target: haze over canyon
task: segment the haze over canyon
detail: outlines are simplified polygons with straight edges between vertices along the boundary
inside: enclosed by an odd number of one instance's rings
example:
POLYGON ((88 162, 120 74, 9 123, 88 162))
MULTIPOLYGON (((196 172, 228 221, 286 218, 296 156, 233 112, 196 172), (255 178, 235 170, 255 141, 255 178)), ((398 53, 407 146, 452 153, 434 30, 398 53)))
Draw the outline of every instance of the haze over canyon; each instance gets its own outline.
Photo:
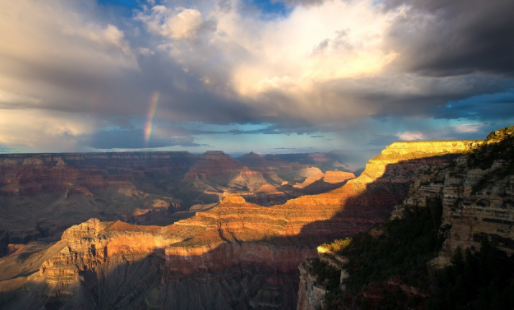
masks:
POLYGON ((401 142, 394 143, 369 162, 358 178, 351 172, 328 169, 345 167, 330 154, 298 154, 290 157, 312 164, 285 161, 288 156, 262 156, 250 153, 235 159, 217 150, 199 156, 184 152, 80 154, 7 155, 2 156, 2 201, 3 253, 9 255, 2 259, 2 296, 6 308, 68 307, 89 309, 118 307, 141 308, 163 307, 197 309, 294 309, 298 302, 299 266, 304 259, 317 256, 317 246, 335 239, 356 234, 387 218, 396 204, 406 197, 418 167, 447 165, 461 153, 475 149, 482 144, 480 141, 401 142))

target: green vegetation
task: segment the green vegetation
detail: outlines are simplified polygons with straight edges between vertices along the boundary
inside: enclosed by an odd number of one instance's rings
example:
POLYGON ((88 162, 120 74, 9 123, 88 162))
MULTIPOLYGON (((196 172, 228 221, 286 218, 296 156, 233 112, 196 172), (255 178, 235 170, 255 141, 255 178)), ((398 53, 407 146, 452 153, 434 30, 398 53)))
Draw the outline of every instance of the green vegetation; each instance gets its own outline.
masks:
MULTIPOLYGON (((326 299, 327 309, 456 309, 514 309, 514 256, 510 258, 493 246, 485 235, 479 252, 474 253, 469 249, 463 252, 459 250, 452 259, 451 265, 439 270, 431 270, 428 263, 439 254, 443 240, 441 232, 445 229, 441 227, 442 204, 440 199, 429 201, 427 209, 406 205, 404 217, 378 224, 366 233, 360 233, 350 239, 340 240, 323 246, 330 251, 348 258, 348 262, 343 268, 351 275, 344 284, 346 288, 343 292, 337 280, 341 272, 318 260, 313 260, 311 266, 312 272, 318 275, 318 282, 329 290, 326 299)), ((514 174, 514 126, 493 132, 489 135, 486 143, 468 155, 467 167, 454 163, 448 167, 455 173, 465 172, 471 168, 489 169, 497 159, 506 161, 501 168, 491 170, 473 189, 474 194, 490 184, 514 174)), ((453 208, 457 207, 462 203, 462 199, 457 199, 453 208)), ((498 237, 490 236, 493 244, 498 237)), ((420 185, 428 185, 426 180, 420 185)))
POLYGON ((398 288, 392 289, 385 281, 393 277, 403 284, 421 289, 423 293, 428 294, 431 284, 427 269, 427 262, 437 256, 443 241, 438 232, 441 217, 442 203, 438 200, 430 202, 430 207, 426 208, 411 207, 406 209, 404 218, 388 221, 373 227, 384 232, 376 238, 367 233, 361 233, 352 238, 350 245, 343 248, 338 254, 348 257, 349 261, 345 267, 350 273, 350 282, 346 283, 346 290, 344 294, 337 285, 327 296, 327 303, 330 309, 340 308, 344 305, 355 305, 364 308, 372 305, 370 301, 364 297, 363 292, 372 288, 383 293, 385 300, 378 305, 372 306, 378 309, 394 309, 409 304, 416 306, 424 301, 418 296, 407 296, 398 288))
POLYGON ((500 251, 490 244, 486 237, 481 244, 481 252, 473 253, 468 249, 466 249, 464 256, 460 250, 452 257, 452 265, 449 266, 438 272, 435 281, 433 298, 426 301, 426 309, 450 309, 454 310, 463 309, 490 309, 501 310, 514 309, 514 260, 508 258, 500 251))
POLYGON ((361 233, 350 239, 339 240, 334 244, 325 246, 329 248, 340 249, 337 254, 347 257, 349 261, 344 268, 350 272, 350 281, 346 283, 346 291, 342 292, 339 283, 340 272, 327 264, 319 260, 311 260, 310 272, 318 275, 318 283, 330 290, 325 299, 329 309, 344 309, 355 306, 361 309, 457 309, 514 309, 514 259, 506 257, 505 253, 498 250, 486 238, 481 242, 481 252, 472 253, 468 248, 464 254, 459 250, 452 259, 452 264, 430 275, 428 266, 428 262, 439 254, 443 238, 438 234, 442 209, 441 201, 432 201, 429 208, 422 209, 415 207, 407 208, 404 218, 385 222, 374 227, 375 230, 382 230, 383 234, 375 238, 368 233, 361 233), (408 293, 401 289, 400 285, 410 288, 408 293))
POLYGON ((329 244, 326 243, 321 245, 321 247, 323 247, 331 251, 332 252, 336 253, 341 251, 345 248, 346 248, 351 244, 352 238, 348 237, 344 239, 338 239, 333 242, 329 244))
POLYGON ((469 155, 469 163, 471 167, 478 168, 483 170, 491 168, 491 167, 495 160, 502 160, 506 161, 506 165, 503 167, 492 171, 487 175, 483 177, 479 183, 474 186, 472 194, 475 194, 489 184, 506 176, 514 174, 514 161, 512 160, 514 157, 514 136, 510 134, 514 131, 514 127, 502 128, 494 137, 492 132, 488 137, 488 140, 496 141, 498 142, 483 145, 473 153, 469 155))
POLYGON ((308 269, 310 274, 316 274, 317 278, 316 283, 321 286, 322 286, 331 291, 336 289, 339 285, 340 276, 340 272, 333 267, 318 258, 314 258, 309 261, 309 265, 308 269))

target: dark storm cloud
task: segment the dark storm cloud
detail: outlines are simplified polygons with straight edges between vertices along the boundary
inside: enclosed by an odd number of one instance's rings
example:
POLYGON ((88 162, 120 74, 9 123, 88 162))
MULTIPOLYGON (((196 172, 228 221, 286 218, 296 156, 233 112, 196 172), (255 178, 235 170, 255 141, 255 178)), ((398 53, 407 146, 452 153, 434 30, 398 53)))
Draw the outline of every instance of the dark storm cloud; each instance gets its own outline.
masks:
MULTIPOLYGON (((335 86, 335 81, 325 86, 327 92, 331 89, 339 96, 355 103, 369 112, 369 116, 376 118, 387 116, 403 116, 430 117, 436 115, 443 117, 440 109, 449 101, 463 100, 481 94, 493 94, 502 91, 514 85, 514 79, 507 79, 494 75, 477 73, 461 76, 433 77, 422 76, 415 74, 407 74, 401 73, 362 79, 348 79, 335 86)), ((495 107, 490 107, 490 113, 502 113, 495 107)), ((482 104, 477 101, 477 105, 482 104)))
POLYGON ((397 19, 390 30, 388 41, 391 48, 400 52, 401 56, 398 60, 410 71, 425 75, 440 76, 461 75, 479 71, 513 77, 514 73, 514 20, 513 16, 514 8, 514 1, 507 0, 388 0, 384 2, 388 9, 397 9, 400 5, 404 4, 410 7, 410 11, 403 17, 397 19))
POLYGON ((471 119, 481 121, 490 121, 510 119, 514 113, 514 88, 508 91, 494 94, 476 96, 465 100, 448 102, 446 105, 438 107, 436 111, 435 117, 451 119, 449 118, 460 119, 458 118, 471 119))
POLYGON ((130 120, 126 118, 117 117, 110 120, 110 122, 111 124, 116 126, 122 129, 134 129, 135 127, 130 121, 130 120))
MULTIPOLYGON (((189 68, 169 55, 169 50, 156 48, 156 43, 139 23, 118 24, 132 48, 132 52, 122 53, 118 47, 110 45, 99 50, 92 47, 88 40, 78 41, 84 48, 89 48, 93 54, 106 53, 111 57, 105 60, 123 59, 119 65, 107 64, 101 58, 62 57, 52 52, 42 60, 28 63, 26 59, 18 59, 22 69, 9 72, 10 76, 27 81, 44 81, 46 88, 37 93, 44 103, 33 101, 17 103, 16 107, 41 108, 80 113, 91 113, 109 124, 127 128, 128 123, 120 124, 120 120, 148 114, 151 94, 158 90, 160 97, 156 118, 170 121, 195 121, 214 124, 275 123, 275 127, 249 132, 231 132, 232 134, 245 133, 262 133, 275 134, 292 132, 303 134, 324 129, 312 127, 324 122, 331 122, 341 119, 347 121, 367 115, 433 115, 435 106, 444 104, 449 100, 458 100, 478 94, 497 91, 509 85, 492 73, 506 73, 514 58, 505 59, 513 44, 502 39, 513 30, 506 16, 508 1, 496 1, 488 6, 485 1, 476 1, 468 5, 463 1, 410 1, 415 14, 407 14, 405 18, 398 18, 390 33, 389 43, 402 54, 398 61, 416 73, 439 75, 471 72, 479 70, 491 72, 488 76, 480 75, 459 77, 452 79, 406 76, 402 73, 379 75, 366 78, 333 80, 317 85, 316 90, 323 105, 311 113, 309 105, 297 102, 290 94, 279 91, 267 91, 255 99, 240 96, 229 86, 231 65, 208 46, 203 46, 202 35, 195 41, 173 42, 174 50, 191 50, 204 58, 215 57, 201 66, 201 71, 189 68), (475 28, 489 29, 491 23, 485 20, 494 20, 499 29, 496 36, 488 35, 486 39, 475 28), (137 45, 152 47, 152 55, 137 54, 137 45), (210 76, 217 84, 208 87, 201 79, 202 74, 210 76), (135 25, 140 27, 141 36, 132 35, 135 25), (492 65, 491 60, 504 62, 505 67, 492 65), (414 86, 406 91, 401 90, 407 83, 414 86), (422 18, 431 13, 435 18, 422 18), (415 37, 407 36, 410 30, 415 37), (492 18, 495 13, 500 13, 497 18, 492 18), (499 48, 502 41, 506 48, 499 48), (441 26, 448 30, 442 33, 441 26), (471 59, 465 55, 474 55, 471 59), (223 59, 219 65, 217 59, 223 59)), ((391 9, 404 2, 391 0, 385 3, 391 9)), ((71 46, 72 38, 61 38, 68 41, 61 46, 71 46)), ((211 33, 216 27, 212 25, 207 32, 211 33)), ((238 56, 245 62, 249 56, 238 56)), ((249 52, 242 50, 241 55, 249 52)))
POLYGON ((129 88, 117 88, 117 92, 121 94, 128 92, 131 99, 124 102, 127 112, 134 114, 146 114, 149 107, 150 96, 154 91, 158 91, 160 95, 156 118, 171 121, 185 121, 224 124, 229 124, 234 122, 247 123, 259 119, 259 112, 256 108, 220 91, 217 92, 207 88, 204 83, 200 80, 193 73, 185 72, 180 64, 175 63, 165 52, 158 52, 154 55, 138 58, 140 68, 140 72, 132 76, 124 85, 134 85, 129 88))

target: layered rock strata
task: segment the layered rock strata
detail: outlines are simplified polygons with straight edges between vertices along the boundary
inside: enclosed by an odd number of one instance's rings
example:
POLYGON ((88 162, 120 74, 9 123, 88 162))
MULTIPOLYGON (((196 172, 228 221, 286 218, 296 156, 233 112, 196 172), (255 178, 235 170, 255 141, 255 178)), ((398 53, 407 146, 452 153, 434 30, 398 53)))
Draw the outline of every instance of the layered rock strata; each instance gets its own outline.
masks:
POLYGON ((479 251, 482 238, 486 237, 496 246, 510 257, 514 252, 514 230, 511 229, 514 224, 514 173, 512 160, 509 155, 514 144, 511 136, 514 132, 514 127, 491 133, 482 148, 473 153, 458 158, 452 165, 445 167, 424 166, 419 168, 416 174, 416 179, 412 186, 408 196, 402 205, 397 206, 392 216, 396 217, 401 216, 403 208, 407 206, 413 206, 426 207, 435 202, 443 204, 443 211, 441 233, 446 237, 440 256, 433 264, 441 266, 449 263, 450 258, 458 248, 463 249, 469 248, 473 251, 479 251))
MULTIPOLYGON (((480 251, 481 241, 486 238, 509 258, 514 254, 514 233, 512 229, 514 222, 514 126, 491 132, 485 141, 471 142, 470 148, 449 164, 443 165, 430 164, 419 166, 416 170, 407 196, 392 210, 391 219, 403 217, 405 208, 418 207, 422 208, 442 206, 442 223, 440 227, 440 233, 445 239, 439 256, 429 262, 429 270, 438 269, 448 265, 456 251, 468 249, 472 252, 480 251)), ((327 291, 315 281, 317 273, 309 271, 309 259, 300 266, 301 278, 298 309, 306 309, 325 308, 324 299, 327 291)), ((414 287, 396 281, 394 276, 385 282, 402 290, 405 295, 415 295, 427 297, 414 287)), ((341 274, 340 283, 343 287, 348 278, 343 268, 339 267, 341 274)), ((414 149, 424 144, 419 143, 414 149)), ((368 290, 373 290, 372 284, 368 290)), ((338 256, 334 253, 333 258, 338 256)))
MULTIPOLYGON (((299 265, 300 275, 297 310, 309 310, 326 309, 325 296, 329 291, 324 283, 320 283, 318 276, 312 271, 314 259, 307 259, 299 265)), ((320 261, 329 265, 334 268, 335 271, 340 273, 340 283, 344 290, 345 281, 349 278, 349 274, 343 267, 348 260, 344 257, 323 246, 319 246, 317 249, 320 261)))
POLYGON ((428 150, 413 143, 395 143, 370 162, 361 176, 348 182, 340 188, 327 193, 293 199, 282 205, 266 207, 248 203, 242 197, 234 195, 227 196, 221 204, 207 211, 199 212, 193 217, 165 227, 136 226, 118 222, 105 223, 94 220, 66 230, 61 241, 63 248, 60 253, 44 263, 39 273, 52 281, 67 281, 89 270, 96 270, 116 257, 131 257, 150 256, 162 259, 161 276, 163 283, 179 282, 196 275, 212 275, 236 267, 242 270, 251 270, 255 268, 269 268, 279 275, 298 274, 297 267, 304 259, 316 255, 316 246, 337 236, 349 236, 365 229, 388 216, 393 206, 406 195, 415 170, 421 165, 445 165, 458 154, 475 146, 477 141, 463 142, 430 142, 428 150))
MULTIPOLYGON (((219 205, 168 226, 140 226, 119 222, 103 222, 94 219, 66 230, 59 242, 51 248, 52 253, 41 266, 33 281, 43 281, 48 287, 44 293, 39 292, 32 305, 40 307, 51 300, 71 306, 81 303, 84 309, 123 307, 149 308, 174 306, 192 309, 212 308, 239 309, 259 308, 290 309, 296 307, 298 286, 298 266, 304 259, 317 256, 316 246, 340 236, 350 236, 389 216, 392 208, 400 200, 405 198, 417 168, 423 165, 440 166, 448 163, 460 153, 478 145, 479 141, 461 141, 457 142, 422 142, 422 148, 416 143, 395 143, 369 162, 364 172, 357 178, 346 181, 341 187, 326 193, 301 197, 289 200, 284 204, 266 207, 246 202, 240 195, 228 195, 219 205), (183 294, 182 299, 191 303, 182 305, 176 297, 183 294), (139 275, 141 280, 134 279, 130 272, 139 275), (206 296, 196 300, 193 296, 206 296), (209 299, 215 304, 208 306, 209 299)), ((19 294, 37 294, 33 288, 24 287, 19 294)), ((209 162, 205 162, 195 168, 199 171, 209 162)), ((21 305, 13 301, 12 306, 21 305)))
MULTIPOLYGON (((370 161, 361 176, 346 183, 341 189, 352 187, 353 191, 362 192, 362 200, 375 202, 375 209, 381 204, 372 199, 378 198, 382 205, 394 206, 403 201, 420 205, 425 205, 442 190, 444 182, 444 174, 439 174, 455 160, 459 160, 463 153, 468 153, 478 149, 485 144, 485 140, 471 140, 469 141, 433 141, 411 142, 396 142, 389 146, 378 156, 370 161), (426 195, 435 195, 431 198, 426 198, 426 195), (437 182, 428 181, 432 178, 437 182), (394 198, 398 198, 395 203, 394 198)), ((318 276, 311 268, 312 260, 305 260, 299 268, 300 272, 299 298, 297 309, 326 309, 324 299, 328 292, 323 284, 317 281, 318 276)), ((318 247, 318 256, 322 261, 335 268, 336 272, 340 273, 340 284, 343 288, 349 276, 348 272, 343 269, 345 258, 329 251, 323 247, 318 247)), ((393 210, 393 216, 397 216, 403 212, 403 206, 393 210)), ((389 216, 393 208, 389 208, 378 221, 382 220, 389 216)), ((348 236, 348 234, 339 234, 337 238, 348 236)))
MULTIPOLYGON (((90 218, 98 218, 104 221, 120 220, 136 224, 150 224, 167 225, 195 213, 188 209, 195 205, 208 205, 219 202, 227 193, 238 192, 250 201, 266 206, 285 203, 289 199, 307 194, 281 184, 285 182, 301 182, 310 175, 321 171, 311 166, 279 160, 268 160, 257 154, 245 156, 248 166, 220 151, 209 151, 200 155, 191 154, 187 152, 158 152, 31 154, 14 154, 0 155, 0 228, 8 233, 11 243, 26 243, 40 238, 57 237, 67 228, 90 218)), ((7 254, 5 242, 0 242, 0 256, 7 254)), ((322 188, 326 192, 332 188, 322 188)))

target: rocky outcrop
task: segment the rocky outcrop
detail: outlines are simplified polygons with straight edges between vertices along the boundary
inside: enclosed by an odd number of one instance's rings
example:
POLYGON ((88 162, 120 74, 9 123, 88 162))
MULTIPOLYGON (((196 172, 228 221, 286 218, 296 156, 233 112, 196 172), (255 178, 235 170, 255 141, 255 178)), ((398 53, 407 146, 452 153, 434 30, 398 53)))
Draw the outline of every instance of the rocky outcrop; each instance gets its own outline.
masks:
MULTIPOLYGON (((364 172, 357 178, 349 180, 344 186, 335 191, 350 194, 360 193, 352 202, 360 205, 360 210, 364 210, 372 205, 377 215, 377 221, 383 220, 391 214, 392 207, 402 201, 413 204, 428 205, 443 188, 445 173, 441 172, 463 154, 480 148, 485 142, 481 140, 474 140, 470 141, 434 141, 412 142, 396 142, 389 146, 378 156, 369 161, 364 172), (384 213, 377 213, 380 209, 384 213), (430 199, 425 196, 432 195, 430 199)), ((300 274, 299 299, 297 309, 326 309, 325 296, 328 292, 325 284, 318 281, 318 273, 312 266, 318 260, 306 260, 300 267, 300 274)), ((330 251, 327 247, 322 246, 318 248, 318 256, 321 262, 331 266, 338 275, 340 288, 344 290, 349 274, 343 267, 346 259, 330 251)), ((392 212, 396 216, 402 215, 403 208, 398 207, 392 212)), ((352 235, 340 229, 337 238, 352 235)), ((379 236, 380 232, 370 232, 370 234, 379 236)), ((347 202, 344 207, 352 205, 347 202)), ((397 285, 401 290, 402 285, 397 285)))
MULTIPOLYGON (((424 165, 438 166, 447 163, 459 153, 474 146, 477 142, 448 144, 440 142, 431 144, 431 149, 422 152, 415 143, 403 144, 394 144, 370 162, 362 175, 349 181, 341 187, 327 193, 300 197, 288 201, 284 204, 266 207, 246 202, 244 198, 234 194, 226 196, 220 204, 206 211, 197 212, 195 216, 165 227, 132 225, 120 222, 103 222, 92 220, 66 230, 60 242, 63 250, 41 265, 40 274, 52 283, 75 283, 80 275, 90 272, 96 273, 113 264, 120 267, 120 261, 138 261, 150 259, 161 261, 157 270, 162 282, 168 287, 174 283, 200 278, 210 283, 223 279, 230 279, 239 274, 257 276, 253 273, 256 269, 273 270, 266 277, 265 283, 282 282, 297 286, 298 280, 290 281, 292 275, 298 279, 298 266, 304 259, 317 256, 316 246, 337 236, 349 236, 366 229, 374 223, 387 217, 393 205, 405 197, 417 167, 424 165), (413 152, 408 153, 406 146, 412 146, 413 152)), ((269 288, 262 291, 266 285, 261 285, 256 295, 246 297, 244 304, 265 304, 272 301, 264 301, 269 288)), ((207 165, 210 157, 224 156, 217 153, 208 155, 202 165, 207 165)), ((279 300, 288 300, 288 296, 281 294, 279 300)), ((347 176, 336 173, 332 177, 338 178, 347 176)), ((284 308, 284 302, 277 307, 284 308)))
POLYGON ((24 245, 22 244, 8 244, 7 247, 7 255, 10 255, 15 253, 23 249, 24 245))
MULTIPOLYGON (((327 288, 326 283, 321 282, 314 268, 316 261, 315 259, 307 259, 299 266, 300 274, 300 282, 299 286, 297 310, 308 310, 327 309, 327 305, 325 301, 326 294, 330 292, 327 288)), ((343 265, 348 262, 346 258, 335 253, 325 246, 320 246, 317 248, 319 258, 321 262, 327 264, 333 268, 335 273, 340 273, 339 280, 344 291, 345 281, 348 279, 349 275, 347 271, 343 269, 343 265)))
POLYGON ((348 156, 348 154, 352 152, 346 151, 342 152, 338 151, 332 151, 334 152, 322 153, 306 153, 284 154, 266 155, 265 159, 270 161, 272 160, 276 161, 281 160, 288 162, 297 162, 304 165, 311 165, 317 167, 323 171, 327 171, 337 169, 342 169, 348 171, 353 167, 347 163, 349 159, 354 156, 348 156))
POLYGON ((33 195, 45 191, 65 190, 75 184, 82 184, 88 187, 106 187, 112 185, 117 181, 132 181, 134 175, 158 173, 170 173, 177 174, 184 173, 196 159, 195 155, 185 152, 162 152, 128 153, 74 153, 52 154, 10 154, 0 155, 0 195, 33 195))
POLYGON ((317 276, 309 270, 312 268, 312 259, 307 259, 299 266, 300 274, 300 279, 298 297, 298 301, 297 310, 310 310, 325 309, 327 305, 323 302, 328 291, 321 285, 317 283, 317 276))
MULTIPOLYGON (((152 224, 167 225, 185 216, 176 212, 186 211, 193 205, 206 205, 219 202, 225 193, 238 192, 250 201, 266 206, 285 203, 289 199, 307 194, 281 185, 285 180, 301 183, 310 172, 320 170, 309 166, 278 160, 269 160, 255 154, 248 154, 249 167, 221 151, 209 151, 198 156, 187 152, 95 153, 82 154, 76 153, 48 154, 12 154, 0 155, 0 193, 4 215, 0 220, 0 228, 7 231, 14 243, 23 243, 40 238, 59 236, 66 228, 91 218, 109 221, 121 220, 135 224, 152 224)), ((5 246, 1 247, 0 256, 5 255, 5 246)))
MULTIPOLYGON (((404 218, 406 210, 415 210, 419 208, 442 209, 442 217, 439 233, 445 240, 439 255, 435 259, 427 258, 430 275, 451 263, 450 258, 459 250, 470 250, 470 257, 480 257, 481 245, 485 238, 498 249, 502 260, 506 257, 514 257, 514 233, 511 229, 514 223, 514 145, 514 126, 491 132, 485 141, 464 141, 463 154, 448 164, 436 161, 418 166, 412 176, 413 181, 406 197, 394 209, 390 217, 409 219, 413 216, 404 218)), ((431 292, 427 290, 426 283, 421 288, 411 284, 406 284, 405 279, 391 274, 390 278, 383 281, 369 284, 364 288, 359 287, 352 294, 359 294, 361 304, 364 299, 374 305, 387 299, 384 293, 384 288, 394 288, 406 301, 430 299, 431 294, 439 295, 437 289, 431 292)), ((298 309, 325 308, 324 302, 327 291, 315 281, 317 273, 305 267, 309 264, 308 260, 302 264, 304 272, 301 278, 298 309)), ((396 150, 386 149, 381 155, 410 154, 403 150, 409 144, 397 145, 396 150)), ((421 143, 411 148, 415 153, 424 151, 421 143)), ((368 235, 374 238, 381 232, 368 231, 368 235)), ((424 214, 437 214, 438 210, 429 212, 425 209, 424 214)), ((340 284, 351 283, 341 277, 340 284)), ((425 147, 434 145, 427 142, 425 147)), ((397 172, 397 177, 405 174, 397 172)), ((320 253, 320 258, 325 254, 320 253)))
POLYGON ((404 203, 396 207, 391 217, 401 217, 405 207, 413 206, 426 207, 435 202, 442 204, 443 208, 441 231, 446 239, 439 257, 433 263, 434 267, 439 268, 449 263, 451 257, 458 248, 479 251, 482 238, 486 237, 496 246, 510 257, 514 252, 514 232, 510 229, 514 222, 514 191, 514 173, 512 160, 510 155, 513 144, 511 136, 514 131, 514 126, 490 133, 486 142, 478 149, 455 160, 452 165, 445 167, 424 166, 419 168, 416 174, 416 178, 404 203))
POLYGON ((486 142, 481 148, 473 153, 460 157, 450 167, 421 167, 417 173, 417 177, 404 204, 398 207, 392 216, 400 216, 404 207, 415 205, 426 208, 432 201, 440 201, 443 207, 443 213, 441 231, 446 238, 440 256, 434 263, 440 267, 449 263, 450 258, 458 248, 465 249, 469 248, 473 251, 479 251, 482 238, 486 237, 496 246, 510 257, 514 252, 514 232, 510 229, 514 222, 514 173, 511 152, 514 143, 511 136, 514 131, 514 126, 490 133, 486 142))
MULTIPOLYGON (((38 278, 49 286, 45 293, 26 287, 21 294, 39 294, 37 299, 31 299, 39 308, 51 298, 72 307, 79 301, 85 309, 123 307, 142 308, 180 306, 179 299, 169 296, 180 296, 189 301, 188 309, 213 308, 207 305, 210 299, 217 307, 243 309, 253 307, 281 309, 289 309, 297 305, 299 271, 297 266, 306 259, 317 256, 317 246, 338 237, 353 235, 388 217, 394 205, 405 198, 419 166, 439 167, 448 163, 461 153, 479 145, 479 141, 454 142, 422 142, 423 148, 415 143, 395 143, 369 162, 364 172, 357 178, 346 180, 343 186, 322 194, 301 196, 279 205, 263 206, 247 202, 242 196, 234 194, 226 195, 219 204, 168 226, 151 226, 133 225, 117 221, 102 221, 94 219, 67 229, 39 269, 38 278), (138 274, 142 281, 131 277, 138 274)), ((195 179, 210 185, 215 178, 228 180, 227 175, 234 173, 240 176, 247 170, 220 152, 209 152, 187 170, 195 179)), ((300 165, 289 170, 306 176, 319 171, 300 165)), ((305 278, 302 284, 308 289, 299 297, 311 296, 315 290, 308 288, 312 281, 305 278)), ((334 173, 329 176, 334 182, 349 177, 347 173, 334 173)), ((264 184, 255 189, 269 195, 274 189, 264 184)), ((136 189, 129 188, 121 192, 133 195, 138 193, 136 189)))
POLYGON ((324 175, 323 180, 324 182, 332 184, 341 183, 348 180, 355 178, 354 174, 350 172, 338 171, 327 171, 324 175))

